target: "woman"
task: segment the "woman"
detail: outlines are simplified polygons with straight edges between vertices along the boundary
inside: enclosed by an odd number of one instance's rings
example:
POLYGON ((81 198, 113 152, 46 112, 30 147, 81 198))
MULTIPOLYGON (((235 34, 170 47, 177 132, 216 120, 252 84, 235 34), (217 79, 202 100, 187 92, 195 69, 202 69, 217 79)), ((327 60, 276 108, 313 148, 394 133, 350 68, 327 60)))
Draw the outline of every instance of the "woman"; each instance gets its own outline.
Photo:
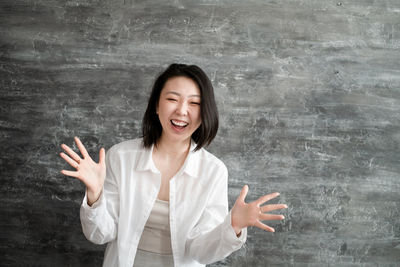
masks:
POLYGON ((194 65, 172 64, 156 79, 143 120, 143 138, 123 142, 110 148, 106 154, 104 148, 100 149, 99 164, 94 162, 79 139, 75 136, 75 141, 83 157, 81 157, 63 143, 62 148, 67 152, 59 154, 77 171, 61 170, 63 174, 80 179, 87 187, 81 208, 80 215, 83 231, 87 239, 97 244, 109 243, 105 253, 103 266, 202 266, 222 259, 241 247, 246 239, 248 226, 255 226, 274 233, 274 229, 262 223, 261 220, 282 220, 284 216, 265 213, 274 210, 288 208, 285 204, 260 205, 280 194, 276 193, 263 196, 251 203, 244 203, 249 187, 244 186, 231 211, 228 213, 227 184, 228 173, 224 164, 202 147, 209 145, 216 135, 218 127, 218 113, 210 80, 200 68, 194 65))

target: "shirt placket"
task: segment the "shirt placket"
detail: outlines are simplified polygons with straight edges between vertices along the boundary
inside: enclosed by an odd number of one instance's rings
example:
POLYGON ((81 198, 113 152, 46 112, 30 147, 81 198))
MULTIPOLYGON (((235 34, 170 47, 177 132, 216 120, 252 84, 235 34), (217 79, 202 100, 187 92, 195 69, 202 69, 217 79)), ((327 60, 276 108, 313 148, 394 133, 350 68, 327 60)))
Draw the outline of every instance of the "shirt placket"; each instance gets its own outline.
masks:
POLYGON ((170 187, 169 199, 170 205, 170 213, 169 218, 170 222, 171 242, 172 249, 174 262, 174 266, 179 266, 179 257, 180 257, 179 253, 179 249, 177 245, 176 214, 175 205, 176 197, 176 178, 174 177, 169 181, 170 187))

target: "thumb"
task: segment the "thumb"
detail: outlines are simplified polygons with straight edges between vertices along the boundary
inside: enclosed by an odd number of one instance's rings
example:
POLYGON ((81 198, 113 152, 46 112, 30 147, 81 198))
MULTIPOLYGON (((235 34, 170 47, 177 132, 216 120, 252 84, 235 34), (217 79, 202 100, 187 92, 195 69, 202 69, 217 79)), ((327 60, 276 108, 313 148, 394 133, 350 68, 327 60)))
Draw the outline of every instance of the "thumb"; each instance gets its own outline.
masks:
POLYGON ((100 165, 104 165, 105 163, 105 149, 103 148, 101 148, 99 154, 99 163, 100 165))
POLYGON ((245 202, 245 199, 247 195, 249 189, 248 185, 247 185, 243 186, 243 187, 237 200, 241 202, 245 202))

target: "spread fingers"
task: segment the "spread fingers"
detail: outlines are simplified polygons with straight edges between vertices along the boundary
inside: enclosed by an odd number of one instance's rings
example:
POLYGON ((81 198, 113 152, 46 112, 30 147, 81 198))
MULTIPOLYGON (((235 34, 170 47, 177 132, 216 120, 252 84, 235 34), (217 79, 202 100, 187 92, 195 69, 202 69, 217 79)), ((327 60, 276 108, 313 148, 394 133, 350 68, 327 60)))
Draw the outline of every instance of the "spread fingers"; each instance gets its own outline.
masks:
POLYGON ((275 232, 274 228, 271 227, 262 223, 259 221, 257 221, 254 226, 255 226, 266 231, 273 232, 275 232))
POLYGON ((259 217, 260 220, 283 220, 285 217, 283 215, 267 214, 260 214, 259 217))
POLYGON ((80 179, 78 176, 78 172, 74 171, 62 170, 61 173, 68 176, 74 177, 80 179))
POLYGON ((79 164, 75 161, 69 157, 69 156, 62 152, 61 151, 60 155, 63 159, 73 167, 77 169, 79 166, 79 164))
POLYGON ((271 210, 286 209, 288 206, 285 204, 269 204, 271 205, 266 205, 259 208, 261 208, 261 212, 265 213, 266 212, 273 211, 271 210))
POLYGON ((278 192, 274 192, 276 193, 272 193, 267 195, 261 196, 258 200, 254 201, 259 205, 260 205, 272 199, 277 197, 278 195, 279 197, 279 193, 278 192))
POLYGON ((75 137, 75 141, 80 151, 83 156, 83 158, 87 158, 89 155, 86 149, 78 137, 75 137))
POLYGON ((67 152, 69 156, 77 162, 80 162, 81 160, 80 156, 69 147, 67 145, 63 144, 60 146, 67 152))

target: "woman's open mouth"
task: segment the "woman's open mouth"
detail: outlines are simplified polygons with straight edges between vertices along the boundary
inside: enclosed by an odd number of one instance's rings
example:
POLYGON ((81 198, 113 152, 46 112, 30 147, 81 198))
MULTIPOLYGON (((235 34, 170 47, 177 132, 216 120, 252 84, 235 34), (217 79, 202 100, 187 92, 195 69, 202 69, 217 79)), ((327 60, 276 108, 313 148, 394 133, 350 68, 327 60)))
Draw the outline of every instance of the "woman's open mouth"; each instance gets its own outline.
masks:
POLYGON ((179 130, 181 130, 185 128, 188 124, 187 122, 175 120, 171 120, 171 125, 172 123, 173 127, 179 130))

